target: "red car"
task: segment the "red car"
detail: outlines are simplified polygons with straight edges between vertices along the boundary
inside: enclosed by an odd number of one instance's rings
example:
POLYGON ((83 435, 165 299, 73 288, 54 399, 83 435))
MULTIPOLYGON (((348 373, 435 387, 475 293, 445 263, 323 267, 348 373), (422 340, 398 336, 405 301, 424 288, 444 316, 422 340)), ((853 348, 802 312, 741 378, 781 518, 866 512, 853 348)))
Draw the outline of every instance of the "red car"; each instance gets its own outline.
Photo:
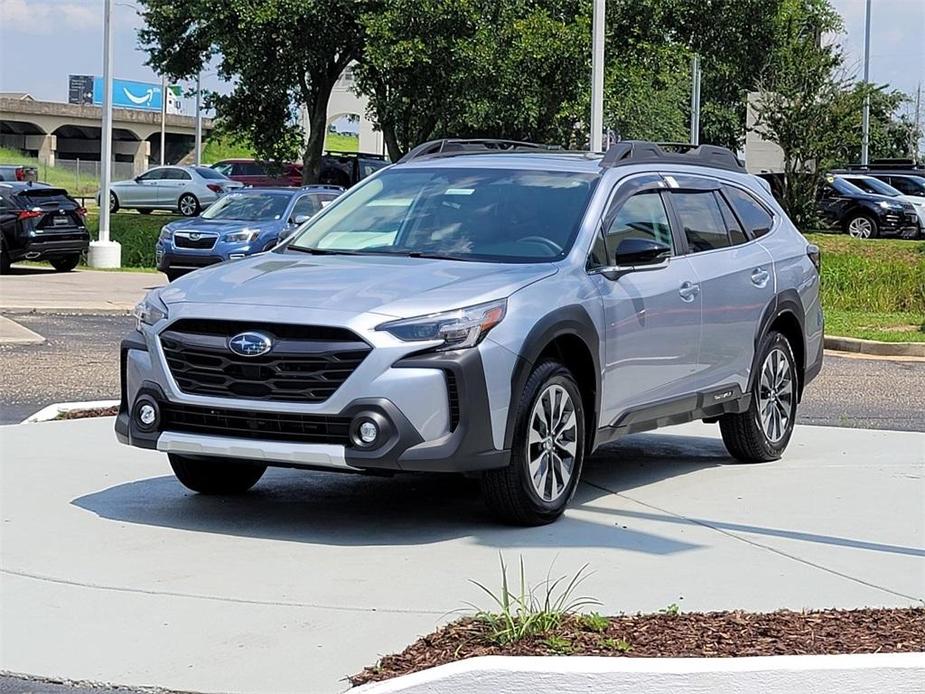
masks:
POLYGON ((250 159, 229 159, 213 164, 211 168, 215 169, 226 176, 247 186, 258 187, 298 187, 302 185, 302 169, 300 165, 291 163, 283 164, 281 170, 277 170, 270 164, 250 159))

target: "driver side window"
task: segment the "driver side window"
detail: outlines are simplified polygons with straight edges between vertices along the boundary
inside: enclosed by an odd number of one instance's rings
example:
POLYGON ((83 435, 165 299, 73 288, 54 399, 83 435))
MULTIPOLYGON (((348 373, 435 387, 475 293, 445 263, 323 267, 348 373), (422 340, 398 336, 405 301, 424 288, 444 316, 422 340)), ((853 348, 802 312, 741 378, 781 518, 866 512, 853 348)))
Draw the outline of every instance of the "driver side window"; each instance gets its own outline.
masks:
POLYGON ((155 169, 147 172, 143 174, 136 179, 140 181, 150 182, 149 181, 161 180, 166 169, 155 169))
POLYGON ((654 241, 665 245, 675 251, 667 212, 659 192, 650 191, 636 194, 626 200, 604 231, 604 236, 608 258, 612 260, 619 245, 624 239, 641 239, 654 241))

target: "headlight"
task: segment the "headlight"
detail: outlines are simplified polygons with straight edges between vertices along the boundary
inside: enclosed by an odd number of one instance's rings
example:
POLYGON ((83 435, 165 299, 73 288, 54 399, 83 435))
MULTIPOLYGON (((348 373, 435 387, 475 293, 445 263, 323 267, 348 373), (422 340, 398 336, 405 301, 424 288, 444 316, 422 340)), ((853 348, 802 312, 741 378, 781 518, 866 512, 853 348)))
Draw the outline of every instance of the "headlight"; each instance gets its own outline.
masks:
POLYGON ((168 241, 172 239, 173 235, 173 230, 166 225, 160 230, 159 240, 164 241, 168 241))
POLYGON ((506 299, 447 312, 388 322, 377 326, 376 330, 386 331, 401 340, 408 342, 442 340, 442 343, 433 349, 440 351, 468 348, 477 345, 491 329, 502 321, 506 313, 506 299))
POLYGON ((137 332, 143 332, 143 325, 153 325, 162 320, 168 318, 168 309, 164 303, 152 292, 147 295, 143 300, 136 305, 133 311, 133 315, 136 321, 135 325, 137 332))
POLYGON ((259 235, 260 231, 255 229, 244 229, 238 232, 234 232, 224 235, 223 240, 227 242, 249 242, 254 240, 259 235))
POLYGON ((897 204, 886 201, 881 201, 877 204, 882 208, 888 210, 902 210, 902 206, 897 204))

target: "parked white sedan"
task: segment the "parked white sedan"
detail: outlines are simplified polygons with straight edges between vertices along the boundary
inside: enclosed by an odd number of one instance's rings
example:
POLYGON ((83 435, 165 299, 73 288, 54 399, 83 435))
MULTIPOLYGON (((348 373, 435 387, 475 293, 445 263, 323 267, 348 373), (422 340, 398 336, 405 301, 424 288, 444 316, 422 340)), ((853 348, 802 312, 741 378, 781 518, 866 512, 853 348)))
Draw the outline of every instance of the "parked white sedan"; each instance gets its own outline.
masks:
POLYGON ((133 208, 145 214, 155 209, 174 210, 187 217, 192 217, 230 190, 243 187, 242 183, 230 179, 216 170, 203 166, 163 166, 150 169, 136 178, 112 183, 109 202, 112 213, 121 208, 133 208))

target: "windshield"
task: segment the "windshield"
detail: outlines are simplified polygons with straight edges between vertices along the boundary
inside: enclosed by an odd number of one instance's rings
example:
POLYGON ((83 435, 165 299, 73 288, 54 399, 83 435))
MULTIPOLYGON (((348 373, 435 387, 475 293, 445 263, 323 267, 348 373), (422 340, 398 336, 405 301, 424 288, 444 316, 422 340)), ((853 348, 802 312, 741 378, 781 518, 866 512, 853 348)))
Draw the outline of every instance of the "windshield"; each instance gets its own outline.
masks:
POLYGON ((254 191, 243 193, 230 193, 221 198, 202 213, 201 217, 205 219, 254 221, 268 221, 281 219, 286 210, 291 194, 279 192, 254 191))
POLYGON ((868 193, 874 194, 885 195, 891 197, 901 196, 900 191, 885 183, 873 177, 852 177, 845 179, 851 184, 868 193))
POLYGON ((846 180, 845 179, 836 177, 829 181, 832 188, 836 190, 839 194, 853 196, 860 195, 864 195, 865 191, 862 190, 846 180))
POLYGON ((481 260, 507 262, 539 262, 559 259, 567 254, 573 242, 596 180, 597 174, 521 170, 460 168, 462 169, 389 170, 358 186, 324 213, 303 226, 290 247, 302 251, 437 256, 461 260, 481 260))

